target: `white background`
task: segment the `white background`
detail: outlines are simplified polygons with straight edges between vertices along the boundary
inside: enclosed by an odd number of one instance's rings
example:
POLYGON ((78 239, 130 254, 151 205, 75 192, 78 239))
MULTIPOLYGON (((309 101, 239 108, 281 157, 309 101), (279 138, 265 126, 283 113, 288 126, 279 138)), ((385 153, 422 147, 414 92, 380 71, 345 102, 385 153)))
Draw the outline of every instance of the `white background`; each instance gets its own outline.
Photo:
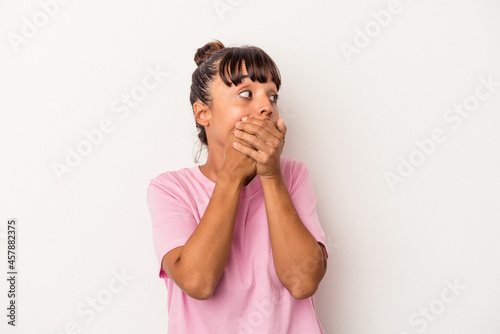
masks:
POLYGON ((454 104, 472 103, 481 77, 500 83, 500 4, 497 0, 457 1, 403 0, 382 27, 372 15, 390 7, 390 1, 181 1, 68 1, 47 17, 38 1, 8 1, 0 3, 1 29, 0 133, 1 143, 0 233, 2 267, 6 273, 7 219, 18 219, 17 327, 6 326, 7 279, 0 280, 1 329, 13 333, 166 333, 168 316, 164 281, 158 278, 158 263, 153 250, 151 221, 146 203, 146 190, 150 179, 165 171, 192 166, 197 139, 189 96, 195 50, 213 39, 220 39, 226 46, 257 45, 276 61, 283 78, 279 107, 288 129, 283 156, 303 160, 311 171, 317 198, 317 210, 328 240, 329 268, 315 296, 318 316, 327 334, 500 333, 500 228, 499 87, 495 87, 472 111, 457 127, 443 118, 454 104), (85 143, 83 131, 95 129, 107 118, 114 125, 80 162, 59 179, 53 168, 54 163, 66 164, 67 151, 85 143), (114 112, 112 106, 124 94, 138 92, 149 67, 169 74, 127 115, 114 112), (391 189, 385 176, 388 171, 397 175, 400 158, 408 160, 412 156, 420 164, 391 189), (419 153, 415 141, 430 139, 435 128, 441 128, 446 138, 428 154, 419 153), (97 298, 106 303, 91 317, 91 300, 97 298), (358 52, 346 57, 341 48, 359 46, 358 52), (25 41, 23 35, 35 20, 38 26, 25 41), (113 276, 123 271, 127 277, 121 285, 113 276), (225 11, 217 13, 216 4, 226 3, 225 11), (359 33, 370 28, 368 42, 359 33), (446 284, 460 285, 454 294, 446 284))

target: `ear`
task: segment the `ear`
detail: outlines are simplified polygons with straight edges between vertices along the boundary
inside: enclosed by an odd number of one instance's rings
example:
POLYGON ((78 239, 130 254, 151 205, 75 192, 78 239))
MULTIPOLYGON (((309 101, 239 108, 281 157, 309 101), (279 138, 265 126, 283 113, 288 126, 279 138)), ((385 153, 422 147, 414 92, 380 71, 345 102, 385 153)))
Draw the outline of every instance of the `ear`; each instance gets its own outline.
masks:
POLYGON ((210 110, 204 103, 200 102, 195 102, 193 105, 193 110, 195 117, 196 121, 201 125, 206 126, 210 124, 211 114, 210 110))

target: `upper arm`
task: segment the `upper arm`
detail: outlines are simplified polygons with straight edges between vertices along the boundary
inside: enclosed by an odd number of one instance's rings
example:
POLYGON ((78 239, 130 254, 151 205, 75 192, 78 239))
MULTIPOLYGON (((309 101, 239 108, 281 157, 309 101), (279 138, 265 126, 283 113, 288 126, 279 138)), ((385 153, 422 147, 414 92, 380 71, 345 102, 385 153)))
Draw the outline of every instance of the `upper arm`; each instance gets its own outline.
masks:
POLYGON ((325 233, 321 225, 316 208, 316 196, 314 190, 310 173, 305 164, 299 161, 295 161, 294 164, 290 163, 287 173, 290 184, 290 188, 289 193, 295 208, 302 222, 311 234, 320 245, 325 259, 325 269, 328 251, 325 247, 327 241, 325 233))
POLYGON ((152 226, 153 242, 156 255, 159 262, 159 276, 164 279, 167 278, 175 278, 176 273, 174 265, 179 258, 183 247, 194 231, 197 227, 197 223, 193 214, 185 202, 180 195, 180 190, 175 188, 172 184, 164 185, 159 185, 155 182, 151 182, 147 194, 147 202, 151 216, 152 226))

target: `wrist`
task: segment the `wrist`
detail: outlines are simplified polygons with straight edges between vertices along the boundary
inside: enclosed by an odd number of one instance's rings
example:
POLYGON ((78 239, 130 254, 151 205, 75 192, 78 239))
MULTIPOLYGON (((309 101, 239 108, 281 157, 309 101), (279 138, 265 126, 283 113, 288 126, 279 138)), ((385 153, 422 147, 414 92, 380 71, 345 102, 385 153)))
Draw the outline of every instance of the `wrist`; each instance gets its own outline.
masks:
POLYGON ((259 175, 261 180, 261 182, 263 185, 269 183, 278 183, 283 182, 283 177, 280 169, 276 173, 268 175, 259 175))
POLYGON ((245 179, 239 175, 235 175, 229 171, 225 169, 221 169, 218 175, 217 181, 216 184, 225 187, 237 187, 240 189, 243 187, 245 179))

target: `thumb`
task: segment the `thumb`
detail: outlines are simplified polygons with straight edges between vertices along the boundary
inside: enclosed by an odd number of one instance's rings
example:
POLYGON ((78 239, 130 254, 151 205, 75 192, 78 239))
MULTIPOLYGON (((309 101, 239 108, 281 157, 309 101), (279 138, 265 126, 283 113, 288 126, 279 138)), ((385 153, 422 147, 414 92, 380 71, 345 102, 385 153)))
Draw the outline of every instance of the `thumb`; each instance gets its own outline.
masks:
POLYGON ((279 118, 277 122, 277 127, 279 131, 285 135, 286 131, 286 127, 284 123, 284 119, 283 118, 279 118))

